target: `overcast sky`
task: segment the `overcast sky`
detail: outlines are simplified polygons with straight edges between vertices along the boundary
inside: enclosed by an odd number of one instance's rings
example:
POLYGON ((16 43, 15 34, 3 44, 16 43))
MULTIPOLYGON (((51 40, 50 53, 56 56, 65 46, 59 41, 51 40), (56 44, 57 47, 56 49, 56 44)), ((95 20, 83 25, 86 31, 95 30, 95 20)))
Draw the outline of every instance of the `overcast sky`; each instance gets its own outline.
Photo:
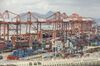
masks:
POLYGON ((100 18, 100 0, 0 0, 0 10, 1 12, 5 10, 8 10, 16 13, 20 13, 30 11, 41 13, 43 13, 43 14, 49 11, 58 11, 65 12, 69 15, 72 13, 78 13, 83 16, 91 17, 100 18))

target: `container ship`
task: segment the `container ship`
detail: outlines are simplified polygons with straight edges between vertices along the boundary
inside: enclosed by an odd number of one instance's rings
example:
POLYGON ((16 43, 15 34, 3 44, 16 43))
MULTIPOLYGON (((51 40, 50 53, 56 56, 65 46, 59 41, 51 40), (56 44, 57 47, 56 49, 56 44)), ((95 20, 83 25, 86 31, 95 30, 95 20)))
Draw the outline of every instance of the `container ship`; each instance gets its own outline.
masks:
POLYGON ((2 14, 1 12, 0 17, 0 58, 0 65, 3 66, 53 66, 51 65, 56 66, 100 66, 100 43, 100 32, 99 27, 97 28, 95 21, 93 18, 80 16, 79 14, 75 13, 69 16, 65 13, 57 12, 55 12, 51 15, 47 17, 43 18, 39 18, 35 16, 34 15, 32 12, 28 12, 22 15, 18 14, 16 14, 7 10, 2 14), (12 14, 15 17, 11 17, 12 14))

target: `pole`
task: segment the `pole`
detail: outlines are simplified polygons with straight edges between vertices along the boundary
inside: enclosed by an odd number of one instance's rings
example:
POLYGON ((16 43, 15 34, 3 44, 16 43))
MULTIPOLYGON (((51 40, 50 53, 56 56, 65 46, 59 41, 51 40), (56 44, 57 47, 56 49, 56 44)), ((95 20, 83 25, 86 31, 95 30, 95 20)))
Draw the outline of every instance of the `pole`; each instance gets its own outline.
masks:
POLYGON ((7 24, 7 40, 9 40, 9 24, 7 24))

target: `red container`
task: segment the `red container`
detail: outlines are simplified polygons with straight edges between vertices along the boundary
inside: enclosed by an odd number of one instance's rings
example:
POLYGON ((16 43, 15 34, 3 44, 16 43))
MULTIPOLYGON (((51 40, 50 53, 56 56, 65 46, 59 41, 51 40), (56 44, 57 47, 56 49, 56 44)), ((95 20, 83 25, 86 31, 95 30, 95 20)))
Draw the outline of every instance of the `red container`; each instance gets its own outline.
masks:
POLYGON ((9 55, 7 58, 7 60, 19 60, 19 57, 9 55))
POLYGON ((6 47, 5 44, 0 44, 0 49, 4 49, 6 47))
POLYGON ((4 41, 0 40, 0 49, 2 49, 3 50, 6 46, 4 41))

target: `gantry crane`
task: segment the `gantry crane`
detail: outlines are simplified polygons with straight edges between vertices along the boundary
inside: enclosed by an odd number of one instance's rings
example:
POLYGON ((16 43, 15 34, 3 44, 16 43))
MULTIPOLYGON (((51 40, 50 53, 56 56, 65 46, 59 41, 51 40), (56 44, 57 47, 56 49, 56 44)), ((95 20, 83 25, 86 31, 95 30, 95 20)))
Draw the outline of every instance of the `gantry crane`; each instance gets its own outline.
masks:
MULTIPOLYGON (((0 21, 0 38, 2 35, 5 40, 10 40, 9 36, 10 38, 11 36, 15 37, 16 39, 16 37, 21 36, 23 37, 28 36, 29 40, 29 44, 33 43, 32 42, 32 38, 31 38, 34 33, 37 35, 37 39, 41 41, 42 41, 42 32, 46 30, 43 30, 42 25, 44 24, 48 24, 53 26, 54 27, 50 30, 47 31, 51 31, 52 35, 52 39, 56 39, 55 38, 60 36, 58 35, 59 33, 61 38, 64 33, 64 36, 68 36, 69 32, 71 34, 80 33, 78 32, 83 33, 87 31, 91 31, 91 29, 93 22, 91 19, 87 19, 86 21, 86 18, 81 16, 76 13, 74 13, 70 16, 66 15, 66 13, 56 12, 50 16, 49 16, 46 18, 42 20, 38 18, 37 19, 31 11, 30 13, 30 11, 22 15, 16 14, 7 10, 2 14, 0 12, 0 18, 2 18, 2 21, 0 21), (13 31, 13 32, 15 33, 11 34, 9 33, 13 31), (22 32, 25 31, 24 34, 24 36, 22 32), (24 28, 23 30, 23 26, 24 24, 24 28), (13 17, 10 16, 13 15, 13 17), (1 30, 2 28, 2 32, 1 30), (8 21, 9 20, 11 21, 8 21)), ((14 38, 12 39, 15 40, 14 38)))
POLYGON ((81 33, 81 34, 87 31, 91 31, 91 28, 93 23, 93 19, 85 17, 83 17, 77 14, 78 13, 74 13, 68 17, 68 18, 72 19, 70 20, 72 24, 72 33, 76 34, 77 33, 81 33))

